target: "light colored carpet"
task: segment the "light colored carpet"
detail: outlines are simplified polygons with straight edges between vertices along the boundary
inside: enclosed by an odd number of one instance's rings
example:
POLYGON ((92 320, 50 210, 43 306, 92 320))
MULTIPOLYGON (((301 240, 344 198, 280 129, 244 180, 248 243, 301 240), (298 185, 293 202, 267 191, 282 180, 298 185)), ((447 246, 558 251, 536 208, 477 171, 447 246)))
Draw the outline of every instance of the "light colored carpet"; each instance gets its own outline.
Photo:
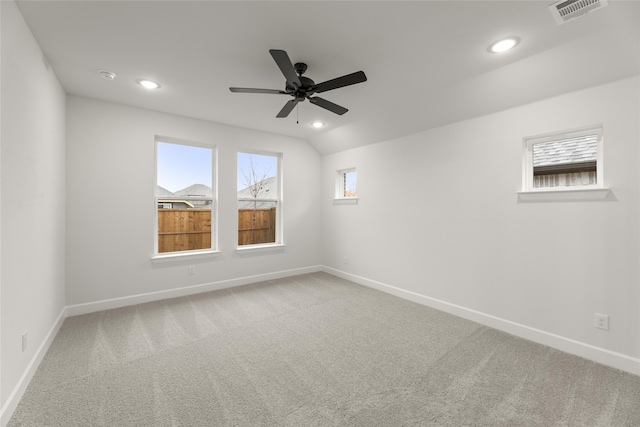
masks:
POLYGON ((352 426, 640 426, 640 378, 325 274, 316 273, 229 289, 67 318, 49 349, 8 426, 352 426))

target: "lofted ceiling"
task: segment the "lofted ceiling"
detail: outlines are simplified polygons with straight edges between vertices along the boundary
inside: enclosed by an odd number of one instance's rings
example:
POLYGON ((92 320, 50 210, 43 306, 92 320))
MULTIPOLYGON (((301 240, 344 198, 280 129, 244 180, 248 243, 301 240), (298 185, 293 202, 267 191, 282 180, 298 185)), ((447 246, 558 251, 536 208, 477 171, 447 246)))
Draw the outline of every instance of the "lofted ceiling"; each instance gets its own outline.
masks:
POLYGON ((18 6, 66 93, 305 139, 323 155, 381 141, 600 84, 640 74, 640 2, 609 0, 608 6, 562 25, 556 25, 545 1, 145 1, 42 1, 18 0, 18 6), (317 83, 360 70, 365 72, 369 81, 323 93, 321 97, 350 109, 341 117, 305 101, 285 119, 275 117, 289 96, 230 93, 229 86, 275 89, 284 89, 284 78, 268 49, 285 49, 292 61, 308 63, 306 75, 317 83), (516 48, 504 54, 489 54, 488 45, 506 36, 517 36, 522 40, 516 48), (135 80, 147 78, 159 82, 162 88, 152 91, 141 88, 135 80), (105 69, 118 75, 112 82, 97 73, 105 69), (309 123, 318 119, 326 124, 322 129, 314 129, 309 123))

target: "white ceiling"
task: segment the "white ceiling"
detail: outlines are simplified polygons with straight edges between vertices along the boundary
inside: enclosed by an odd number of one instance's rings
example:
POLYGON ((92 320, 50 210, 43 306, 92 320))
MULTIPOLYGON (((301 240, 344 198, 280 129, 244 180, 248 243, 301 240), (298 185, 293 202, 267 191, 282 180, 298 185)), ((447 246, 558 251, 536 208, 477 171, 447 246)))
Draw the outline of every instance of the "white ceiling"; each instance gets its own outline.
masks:
POLYGON ((71 94, 307 139, 322 155, 390 139, 429 128, 493 112, 556 95, 640 74, 640 1, 610 1, 608 6, 561 26, 556 24, 545 1, 256 1, 21 1, 17 4, 65 90, 71 94), (323 93, 322 97, 351 110, 341 117, 304 101, 285 119, 275 118, 289 96, 230 93, 229 86, 284 89, 284 78, 269 53, 269 49, 286 49, 292 61, 308 63, 306 75, 317 83, 363 69, 369 81, 323 93), (500 55, 488 53, 489 43, 514 34, 523 40, 513 51, 500 55), (161 83, 160 90, 147 91, 135 83, 144 77, 161 83), (116 79, 110 82, 97 74, 102 69, 116 73, 116 79), (316 119, 328 124, 320 131, 309 126, 316 119))

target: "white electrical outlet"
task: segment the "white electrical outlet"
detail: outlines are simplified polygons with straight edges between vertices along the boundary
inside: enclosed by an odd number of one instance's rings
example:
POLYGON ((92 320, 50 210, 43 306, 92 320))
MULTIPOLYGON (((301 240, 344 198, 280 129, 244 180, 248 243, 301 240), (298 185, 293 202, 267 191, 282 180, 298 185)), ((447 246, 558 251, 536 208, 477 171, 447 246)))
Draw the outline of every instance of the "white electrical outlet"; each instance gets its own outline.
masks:
POLYGON ((24 352, 27 348, 27 332, 25 331, 22 335, 22 352, 24 352))
POLYGON ((188 266, 188 270, 187 274, 190 275, 194 275, 195 273, 195 267, 193 265, 189 265, 191 266, 188 266))
POLYGON ((595 327, 601 329, 605 330, 609 330, 609 316, 607 315, 595 313, 595 327))

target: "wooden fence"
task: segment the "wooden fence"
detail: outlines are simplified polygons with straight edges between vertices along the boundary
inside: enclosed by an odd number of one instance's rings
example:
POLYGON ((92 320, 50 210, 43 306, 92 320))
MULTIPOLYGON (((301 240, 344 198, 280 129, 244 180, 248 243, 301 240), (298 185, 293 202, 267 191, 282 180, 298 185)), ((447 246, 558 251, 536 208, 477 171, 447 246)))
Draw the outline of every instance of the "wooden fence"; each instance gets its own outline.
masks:
POLYGON ((202 249, 207 249, 211 248, 211 209, 158 209, 158 253, 202 249))
POLYGON ((275 242, 276 230, 276 208, 246 209, 238 209, 238 246, 265 243, 271 243, 275 242))
MULTIPOLYGON (((211 209, 158 209, 158 253, 190 250, 205 249, 211 248, 211 209)), ((269 208, 265 209, 238 209, 238 245, 245 245, 275 242, 276 214, 276 208, 269 208)))

